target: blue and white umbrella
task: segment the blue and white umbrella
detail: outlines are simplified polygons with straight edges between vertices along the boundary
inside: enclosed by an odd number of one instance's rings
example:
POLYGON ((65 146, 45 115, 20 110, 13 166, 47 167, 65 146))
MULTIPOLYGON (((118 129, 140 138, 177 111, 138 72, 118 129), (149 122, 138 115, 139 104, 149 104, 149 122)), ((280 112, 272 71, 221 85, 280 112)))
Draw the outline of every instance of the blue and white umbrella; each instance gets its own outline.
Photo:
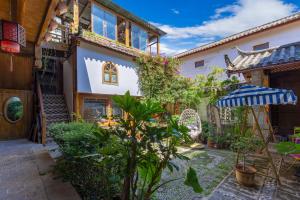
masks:
POLYGON ((294 104, 293 105, 297 104, 297 97, 292 90, 263 87, 251 85, 243 85, 238 89, 218 100, 217 105, 219 107, 234 107, 245 106, 268 105, 290 104, 294 104))

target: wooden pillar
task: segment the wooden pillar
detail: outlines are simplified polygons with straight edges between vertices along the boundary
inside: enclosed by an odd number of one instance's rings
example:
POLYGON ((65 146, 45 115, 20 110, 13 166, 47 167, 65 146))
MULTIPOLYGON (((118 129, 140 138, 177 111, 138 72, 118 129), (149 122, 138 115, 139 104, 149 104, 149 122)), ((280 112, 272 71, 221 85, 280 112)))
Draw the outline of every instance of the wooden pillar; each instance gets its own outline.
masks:
POLYGON ((72 0, 73 2, 73 18, 72 31, 73 35, 75 33, 78 33, 79 27, 79 9, 78 0, 72 0))
POLYGON ((129 23, 131 22, 127 21, 126 22, 125 37, 125 44, 128 48, 130 45, 130 24, 129 23))
POLYGON ((157 36, 157 55, 160 55, 160 38, 161 37, 157 36))

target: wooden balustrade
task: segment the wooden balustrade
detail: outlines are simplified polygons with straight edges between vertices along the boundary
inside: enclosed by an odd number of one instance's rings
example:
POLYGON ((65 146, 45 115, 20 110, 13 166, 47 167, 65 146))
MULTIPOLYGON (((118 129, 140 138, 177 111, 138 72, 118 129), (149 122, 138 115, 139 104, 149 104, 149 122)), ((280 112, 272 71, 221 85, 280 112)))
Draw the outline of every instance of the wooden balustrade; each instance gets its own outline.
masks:
POLYGON ((40 125, 39 123, 41 130, 41 142, 42 144, 46 144, 46 115, 44 110, 43 97, 41 88, 39 80, 37 78, 37 85, 36 83, 37 89, 37 95, 39 107, 39 111, 40 121, 39 119, 40 125))

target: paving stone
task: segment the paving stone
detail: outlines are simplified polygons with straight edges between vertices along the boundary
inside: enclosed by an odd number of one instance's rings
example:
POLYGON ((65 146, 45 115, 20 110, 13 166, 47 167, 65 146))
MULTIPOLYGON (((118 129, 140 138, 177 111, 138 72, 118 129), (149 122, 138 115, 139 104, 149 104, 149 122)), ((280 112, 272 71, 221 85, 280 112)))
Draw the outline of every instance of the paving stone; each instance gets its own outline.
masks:
POLYGON ((70 184, 54 178, 54 176, 51 172, 51 166, 54 162, 48 154, 46 149, 41 145, 35 144, 25 140, 15 140, 11 141, 0 141, 0 199, 7 200, 75 200, 80 199, 76 191, 70 184))

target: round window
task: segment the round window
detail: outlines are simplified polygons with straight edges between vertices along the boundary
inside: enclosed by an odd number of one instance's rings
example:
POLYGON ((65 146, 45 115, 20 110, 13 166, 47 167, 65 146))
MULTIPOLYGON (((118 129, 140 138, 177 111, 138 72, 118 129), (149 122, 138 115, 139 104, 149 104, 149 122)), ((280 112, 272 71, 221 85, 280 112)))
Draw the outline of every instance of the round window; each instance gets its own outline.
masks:
POLYGON ((24 113, 23 104, 20 98, 18 97, 11 97, 6 101, 4 109, 4 113, 6 120, 10 122, 11 123, 15 123, 20 120, 23 116, 24 113))

